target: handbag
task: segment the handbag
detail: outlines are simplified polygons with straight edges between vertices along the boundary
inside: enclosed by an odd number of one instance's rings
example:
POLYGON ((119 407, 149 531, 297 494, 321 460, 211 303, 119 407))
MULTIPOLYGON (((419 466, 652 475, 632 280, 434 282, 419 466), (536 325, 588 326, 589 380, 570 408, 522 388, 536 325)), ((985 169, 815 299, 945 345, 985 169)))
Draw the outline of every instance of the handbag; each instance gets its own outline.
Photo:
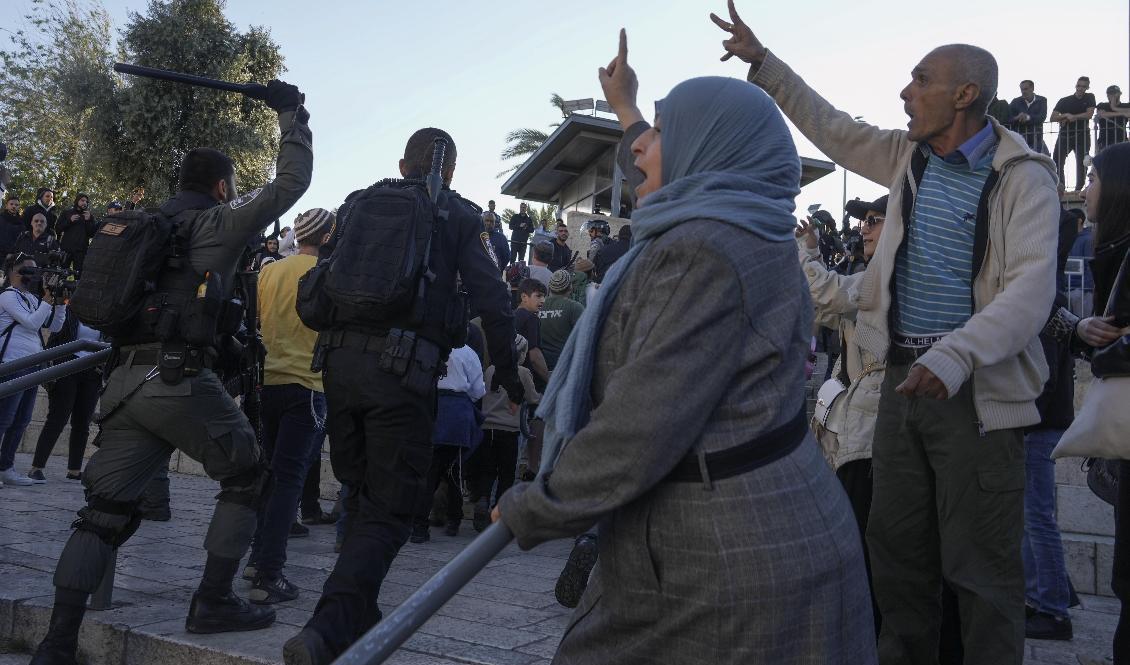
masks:
POLYGON ((1087 458, 1082 465, 1087 474, 1086 482, 1093 493, 1107 503, 1113 506, 1117 504, 1119 481, 1119 468, 1120 462, 1116 460, 1107 460, 1099 458, 1087 458))
MULTIPOLYGON (((1068 456, 1093 457, 1105 459, 1130 460, 1130 409, 1126 408, 1130 401, 1130 361, 1127 357, 1127 335, 1092 354, 1092 370, 1095 375, 1085 396, 1082 407, 1052 453, 1052 459, 1068 456)), ((1130 277, 1127 265, 1130 260, 1129 254, 1123 263, 1105 311, 1109 315, 1114 314, 1130 290, 1125 283, 1130 277)))
POLYGON ((839 373, 823 383, 818 391, 813 415, 810 425, 814 435, 825 452, 825 456, 831 461, 831 454, 839 449, 838 435, 843 432, 846 424, 847 410, 846 406, 850 401, 850 395, 864 377, 871 373, 885 368, 884 363, 874 362, 866 365, 850 386, 845 386, 839 373))

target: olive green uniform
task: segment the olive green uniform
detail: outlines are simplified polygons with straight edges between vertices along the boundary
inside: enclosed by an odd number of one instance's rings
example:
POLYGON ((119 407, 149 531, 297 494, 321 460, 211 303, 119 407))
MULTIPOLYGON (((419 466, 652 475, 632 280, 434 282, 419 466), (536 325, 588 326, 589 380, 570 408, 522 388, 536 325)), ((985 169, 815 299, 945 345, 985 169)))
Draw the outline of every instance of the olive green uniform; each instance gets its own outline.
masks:
MULTIPOLYGON (((217 375, 207 367, 170 385, 158 377, 155 369, 160 343, 121 347, 118 363, 109 375, 101 403, 101 413, 110 415, 101 423, 100 447, 87 465, 83 480, 90 497, 63 552, 55 576, 55 586, 92 593, 97 586, 114 543, 124 541, 136 527, 136 506, 148 481, 176 448, 202 464, 207 474, 221 483, 221 491, 204 546, 210 554, 230 559, 243 557, 255 528, 255 505, 263 481, 259 450, 254 432, 236 402, 226 392, 217 375)), ((161 207, 168 216, 187 210, 201 210, 192 223, 188 255, 192 268, 201 275, 209 271, 220 276, 225 298, 231 295, 240 256, 248 241, 298 201, 309 185, 312 168, 311 134, 306 124, 296 121, 293 111, 279 114, 281 134, 275 181, 221 206, 204 194, 181 191, 161 207)))

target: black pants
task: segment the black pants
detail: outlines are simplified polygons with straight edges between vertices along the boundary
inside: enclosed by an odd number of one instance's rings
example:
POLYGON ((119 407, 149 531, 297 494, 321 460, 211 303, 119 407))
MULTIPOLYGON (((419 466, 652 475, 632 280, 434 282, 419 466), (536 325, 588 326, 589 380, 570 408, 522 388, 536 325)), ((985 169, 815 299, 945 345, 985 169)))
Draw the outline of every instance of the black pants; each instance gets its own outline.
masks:
POLYGON ((97 369, 90 369, 58 379, 48 393, 48 412, 45 423, 38 439, 32 464, 35 468, 44 468, 53 449, 63 429, 69 420, 71 427, 70 431, 67 470, 81 470, 91 422, 97 404, 102 375, 97 369))
POLYGON ((469 462, 471 480, 471 499, 474 503, 483 498, 490 500, 497 480, 497 490, 492 505, 514 484, 518 455, 518 433, 500 430, 484 429, 483 439, 469 462))
MULTIPOLYGON (((871 563, 865 539, 869 513, 871 509, 873 480, 871 458, 857 460, 844 464, 837 469, 836 474, 847 494, 854 514, 859 527, 869 585, 871 589, 871 563)), ((881 627, 881 617, 872 588, 871 592, 875 631, 877 637, 881 627)))
POLYGON ((1120 614, 1113 641, 1114 665, 1130 665, 1130 461, 1119 461, 1120 474, 1117 504, 1115 512, 1116 527, 1111 587, 1121 604, 1120 614))
POLYGON ((335 476, 351 488, 344 501, 347 521, 343 547, 308 626, 319 633, 336 656, 379 620, 378 594, 391 563, 409 536, 412 517, 424 488, 433 452, 431 437, 436 407, 434 383, 429 395, 422 396, 408 392, 400 386, 401 378, 378 370, 378 354, 340 347, 329 352, 324 376, 332 463, 335 476))
MULTIPOLYGON (((322 511, 320 501, 321 453, 318 452, 314 457, 307 473, 301 495, 300 510, 303 518, 319 517, 322 511)), ((319 450, 322 443, 318 443, 319 450)))
POLYGON ((1066 132, 1059 134, 1054 149, 1053 158, 1056 164, 1060 185, 1065 185, 1064 167, 1068 153, 1073 153, 1076 167, 1075 187, 1076 191, 1082 190, 1085 182, 1086 170, 1084 164, 1084 160, 1090 148, 1090 134, 1085 132, 1066 132))
POLYGON ((461 468, 459 459, 463 449, 456 446, 444 445, 435 445, 432 460, 429 469, 425 490, 421 495, 413 523, 418 527, 427 529, 429 522, 429 514, 432 510, 434 497, 441 483, 447 482, 448 487, 445 493, 446 503, 444 514, 447 522, 460 522, 463 516, 463 497, 461 488, 455 479, 460 477, 461 468))
POLYGON ((511 262, 523 261, 525 260, 528 241, 528 237, 512 236, 511 249, 511 262))

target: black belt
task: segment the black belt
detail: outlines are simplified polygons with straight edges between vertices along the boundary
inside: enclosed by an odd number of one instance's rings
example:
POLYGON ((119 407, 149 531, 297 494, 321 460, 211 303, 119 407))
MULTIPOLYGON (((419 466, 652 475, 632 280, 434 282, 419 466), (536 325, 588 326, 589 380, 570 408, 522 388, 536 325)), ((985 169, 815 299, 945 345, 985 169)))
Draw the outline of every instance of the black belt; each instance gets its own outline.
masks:
POLYGON ((709 490, 713 481, 719 480, 743 474, 774 462, 793 452, 805 438, 808 432, 806 411, 802 408, 795 417, 780 427, 765 433, 750 441, 727 449, 710 453, 693 453, 684 458, 664 480, 668 482, 703 482, 709 490))
POLYGON ((364 352, 372 352, 379 353, 385 350, 387 335, 386 330, 371 334, 350 330, 338 329, 323 333, 323 342, 328 349, 339 348, 348 348, 364 352))
POLYGON ((458 396, 469 397, 466 392, 452 390, 448 389, 440 389, 437 391, 439 396, 458 396))
POLYGON ((891 343, 888 353, 888 364, 895 365, 907 365, 912 364, 930 350, 931 346, 917 347, 907 347, 891 343))
MULTIPOLYGON (((161 356, 161 350, 157 348, 151 348, 128 350, 122 348, 117 350, 116 360, 109 369, 121 366, 156 366, 160 364, 161 356)), ((202 358, 203 367, 211 369, 214 367, 214 359, 210 353, 204 351, 202 358)))

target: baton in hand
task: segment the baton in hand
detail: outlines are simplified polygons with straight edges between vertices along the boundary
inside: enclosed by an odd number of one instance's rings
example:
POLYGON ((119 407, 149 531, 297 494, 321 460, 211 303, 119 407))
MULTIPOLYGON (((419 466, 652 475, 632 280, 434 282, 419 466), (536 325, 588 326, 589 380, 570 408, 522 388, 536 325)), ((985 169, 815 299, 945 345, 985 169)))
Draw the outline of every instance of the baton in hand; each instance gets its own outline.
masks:
POLYGON ((267 88, 264 84, 250 83, 243 84, 155 68, 124 63, 115 63, 113 67, 114 71, 124 74, 139 76, 189 85, 239 93, 251 98, 266 101, 267 88))

